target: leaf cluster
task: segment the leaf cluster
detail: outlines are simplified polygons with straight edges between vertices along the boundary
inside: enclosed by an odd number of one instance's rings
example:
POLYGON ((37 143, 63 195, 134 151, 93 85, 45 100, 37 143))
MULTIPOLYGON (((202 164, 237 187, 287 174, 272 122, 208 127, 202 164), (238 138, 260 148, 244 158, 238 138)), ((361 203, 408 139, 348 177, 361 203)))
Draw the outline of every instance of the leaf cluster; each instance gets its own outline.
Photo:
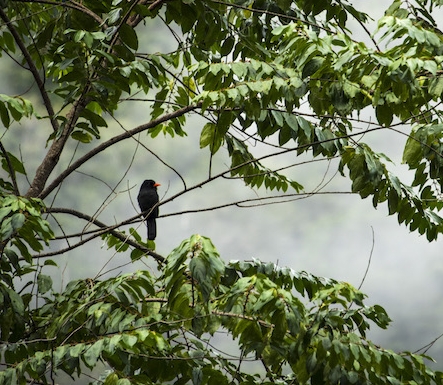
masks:
MULTIPOLYGON (((398 215, 400 223, 413 224, 410 228, 426 235, 429 240, 435 240, 442 229, 440 215, 439 146, 418 127, 440 127, 442 114, 437 107, 443 90, 440 67, 443 59, 441 48, 442 35, 436 27, 428 4, 419 4, 406 8, 400 0, 394 1, 378 24, 372 40, 374 47, 354 39, 346 27, 352 17, 364 26, 369 17, 346 2, 245 1, 231 2, 158 2, 159 7, 125 2, 84 2, 81 6, 62 3, 57 7, 41 3, 8 2, 2 19, 8 21, 1 32, 0 47, 13 58, 21 52, 36 81, 53 128, 49 139, 60 153, 68 137, 86 144, 100 138, 102 130, 109 125, 105 114, 112 114, 122 102, 140 93, 148 97, 151 122, 146 128, 153 138, 160 134, 185 135, 186 112, 195 110, 208 120, 201 130, 200 148, 209 148, 211 157, 224 148, 231 160, 231 176, 242 178, 248 186, 287 191, 289 187, 300 193, 303 184, 270 167, 249 149, 253 142, 274 143, 298 155, 311 151, 314 157, 342 157, 342 164, 357 167, 349 173, 357 176, 361 163, 360 146, 379 163, 375 168, 369 163, 357 182, 351 175, 355 190, 364 197, 372 195, 375 204, 387 201, 389 213, 398 215), (390 128, 393 124, 414 125, 406 145, 404 161, 414 170, 418 167, 415 183, 399 187, 387 174, 379 187, 374 175, 386 166, 383 155, 356 140, 360 112, 368 108, 374 111, 377 121, 368 132, 381 132, 378 128, 390 128), (155 19, 164 22, 169 28, 178 27, 181 34, 176 34, 177 48, 170 52, 139 52, 138 26, 142 21, 149 23, 155 19), (33 39, 26 39, 31 30, 33 39)), ((35 114, 33 105, 22 97, 3 95, 0 99, 0 116, 5 127, 35 114)), ((45 178, 35 179, 29 193, 38 195, 56 162, 52 162, 45 178)), ((14 161, 10 176, 24 171, 20 162, 14 161)), ((17 160, 12 151, 5 151, 9 158, 17 160)), ((269 153, 272 158, 285 152, 269 153)), ((8 180, 3 180, 2 185, 8 187, 8 180)))
POLYGON ((255 260, 248 262, 233 261, 225 265, 209 238, 195 234, 178 246, 167 258, 167 264, 158 279, 146 270, 98 281, 89 279, 70 282, 64 291, 47 297, 45 305, 32 311, 35 324, 28 326, 26 336, 5 345, 4 358, 8 368, 0 373, 0 384, 21 383, 27 378, 45 382, 60 370, 74 377, 82 374, 83 366, 94 368, 99 361, 111 367, 103 383, 155 384, 170 381, 202 384, 223 383, 252 384, 256 383, 345 384, 388 384, 394 379, 400 383, 439 383, 443 378, 441 373, 431 371, 424 365, 424 357, 408 353, 399 354, 374 345, 365 338, 371 323, 385 329, 391 321, 382 307, 364 305, 365 295, 347 283, 317 277, 255 260), (227 333, 239 343, 239 351, 228 353, 214 346, 218 336, 227 333), (262 374, 252 375, 242 368, 242 361, 253 360, 263 366, 262 374))
MULTIPOLYGON (((11 195, 6 195, 0 198, 0 222, 1 224, 0 231, 2 251, 9 242, 19 251, 21 256, 26 262, 31 263, 32 257, 28 249, 29 246, 35 252, 43 250, 44 244, 48 244, 49 240, 53 239, 53 233, 47 221, 41 217, 45 209, 43 202, 39 199, 35 198, 28 199, 11 195)), ((9 249, 10 256, 16 253, 13 250, 9 249)), ((13 258, 18 261, 17 255, 13 258)), ((19 267, 14 264, 16 268, 19 267)))

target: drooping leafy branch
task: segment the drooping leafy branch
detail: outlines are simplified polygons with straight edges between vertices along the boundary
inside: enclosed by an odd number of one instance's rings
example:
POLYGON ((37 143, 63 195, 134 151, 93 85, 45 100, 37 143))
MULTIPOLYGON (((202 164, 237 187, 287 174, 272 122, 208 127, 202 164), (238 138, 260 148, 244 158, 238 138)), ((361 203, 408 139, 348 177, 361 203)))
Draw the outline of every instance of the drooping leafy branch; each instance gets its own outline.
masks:
MULTIPOLYGON (((47 302, 45 306, 33 311, 37 322, 24 342, 20 337, 5 345, 5 359, 9 367, 0 373, 0 384, 27 378, 41 381, 61 370, 72 375, 80 373, 83 365, 93 369, 101 361, 114 368, 104 383, 162 383, 179 378, 184 383, 198 379, 198 383, 311 383, 361 383, 374 384, 389 383, 394 378, 400 383, 410 383, 420 377, 424 383, 440 383, 443 373, 429 371, 423 363, 423 357, 409 353, 399 354, 376 346, 364 338, 371 322, 385 329, 390 321, 382 307, 364 305, 365 295, 346 283, 325 279, 258 261, 224 263, 208 238, 195 235, 181 243, 167 258, 167 264, 158 280, 147 271, 141 271, 101 281, 83 280, 71 282, 62 294, 46 292, 43 277, 40 289, 47 302), (220 328, 239 341, 239 351, 226 351, 216 333, 220 328), (242 369, 242 361, 256 361, 259 374, 251 375, 242 369), (292 369, 289 375, 284 368, 288 365, 292 369), (309 300, 312 306, 306 307, 304 300, 309 300)), ((22 311, 16 306, 11 309, 17 317, 22 311)))

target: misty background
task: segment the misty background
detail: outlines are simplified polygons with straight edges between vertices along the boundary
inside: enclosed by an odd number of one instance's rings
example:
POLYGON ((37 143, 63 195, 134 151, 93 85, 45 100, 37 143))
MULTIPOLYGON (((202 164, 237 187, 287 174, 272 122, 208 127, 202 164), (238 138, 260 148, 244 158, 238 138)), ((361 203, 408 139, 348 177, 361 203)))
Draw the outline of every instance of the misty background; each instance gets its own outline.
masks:
MULTIPOLYGON (((442 239, 432 243, 398 223, 396 216, 388 216, 386 204, 374 209, 370 198, 363 201, 358 195, 349 194, 351 181, 337 173, 337 160, 323 160, 292 167, 285 173, 303 185, 308 193, 320 185, 324 186, 322 191, 336 193, 314 195, 307 198, 267 205, 265 200, 255 202, 256 206, 245 208, 232 206, 221 209, 181 215, 171 215, 185 210, 204 209, 225 203, 277 194, 263 189, 251 190, 241 180, 220 178, 201 188, 193 190, 160 207, 156 251, 165 256, 184 239, 196 233, 210 237, 224 260, 255 258, 321 276, 347 281, 368 295, 367 305, 379 304, 386 309, 393 322, 387 330, 372 329, 368 337, 375 343, 389 349, 415 351, 429 344, 443 333, 443 270, 442 239)), ((96 213, 98 219, 110 225, 134 216, 138 211, 136 197, 143 179, 153 179, 162 184, 158 189, 161 200, 170 197, 184 188, 176 172, 163 163, 170 165, 184 178, 188 187, 207 179, 209 172, 209 150, 199 148, 199 135, 206 120, 192 117, 187 120, 186 137, 165 137, 161 135, 154 139, 143 133, 138 138, 155 156, 133 140, 128 140, 101 153, 67 178, 60 189, 45 200, 47 206, 74 208, 89 215, 96 213)), ((50 269, 56 291, 65 286, 70 280, 112 275, 146 267, 145 262, 129 263, 129 253, 111 254, 99 239, 54 259, 60 266, 50 269)), ((30 179, 46 153, 45 143, 51 128, 44 122, 36 119, 15 124, 2 134, 5 148, 24 160, 30 179)), ((360 139, 373 147, 374 151, 386 153, 395 163, 388 166, 407 183, 414 177, 400 162, 406 137, 385 129, 360 139)), ((107 119, 109 127, 103 130, 100 141, 104 141, 125 129, 130 129, 149 120, 148 102, 132 102, 123 105, 116 115, 116 120, 107 119)), ((21 95, 32 100, 37 110, 43 110, 35 87, 29 91, 33 79, 15 77, 13 61, 2 58, 0 93, 21 95)), ((146 27, 146 33, 139 35, 141 52, 166 52, 175 48, 175 44, 166 28, 156 21, 146 27)), ((73 157, 89 151, 98 141, 85 145, 71 141, 53 177, 67 166, 73 157)), ((311 160, 310 156, 296 157, 292 152, 284 156, 271 158, 263 163, 271 169, 311 160)), ((369 13, 375 20, 383 14, 382 0, 373 2, 353 1, 355 7, 369 13)), ((58 215, 58 220, 68 233, 81 231, 87 224, 72 217, 58 215)), ((432 367, 443 370, 443 339, 440 339, 426 352, 438 361, 432 367)), ((214 157, 212 175, 225 169, 231 164, 222 148, 214 157)), ((23 195, 27 191, 28 183, 23 177, 18 181, 23 195)), ((257 155, 266 150, 258 144, 254 148, 251 143, 250 151, 257 155)), ((359 27, 355 25, 355 39, 365 39, 359 27)), ((137 223, 139 233, 146 237, 145 224, 137 223)), ((155 270, 155 264, 148 262, 148 268, 155 270)), ((56 223, 52 222, 54 230, 59 233, 56 223)), ((68 246, 60 243, 60 249, 68 246)))

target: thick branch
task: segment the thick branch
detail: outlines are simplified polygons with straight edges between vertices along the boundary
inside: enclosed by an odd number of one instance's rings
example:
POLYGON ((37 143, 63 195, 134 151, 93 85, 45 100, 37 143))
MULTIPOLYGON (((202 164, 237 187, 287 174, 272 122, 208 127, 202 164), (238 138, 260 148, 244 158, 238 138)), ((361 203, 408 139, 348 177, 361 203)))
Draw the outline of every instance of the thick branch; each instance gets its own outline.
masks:
MULTIPOLYGON (((22 39, 12 23, 1 7, 0 9, 0 17, 8 27, 16 43, 23 55, 36 82, 52 125, 53 130, 58 137, 54 140, 43 161, 38 168, 30 188, 26 194, 27 197, 35 197, 39 195, 45 186, 50 175, 57 164, 64 147, 70 135, 81 110, 86 105, 85 96, 90 87, 86 87, 82 95, 67 115, 67 121, 61 133, 60 127, 56 119, 52 104, 46 91, 44 81, 40 75, 38 70, 22 39)), ((63 5, 85 13, 94 18, 98 23, 102 24, 103 20, 83 6, 73 1, 69 3, 64 3, 63 5)), ((33 2, 50 4, 60 6, 60 3, 51 1, 26 1, 33 2)))
POLYGON ((28 197, 38 197, 41 193, 50 175, 56 166, 59 160, 64 147, 80 114, 81 111, 87 103, 87 101, 84 96, 90 88, 87 86, 78 100, 74 104, 71 110, 67 115, 67 120, 62 132, 58 138, 54 140, 45 157, 39 167, 37 168, 35 176, 28 191, 25 196, 28 197))
POLYGON ((129 236, 115 230, 118 227, 127 222, 132 222, 133 218, 130 219, 124 222, 113 226, 109 226, 88 215, 73 209, 63 208, 48 208, 47 212, 52 214, 57 213, 62 213, 72 215, 78 218, 83 219, 90 223, 94 224, 102 230, 70 247, 55 252, 37 255, 36 258, 47 257, 60 254, 82 245, 87 242, 105 233, 109 233, 123 242, 153 257, 158 263, 165 263, 165 258, 151 250, 129 238, 129 236))
POLYGON ((170 113, 164 115, 147 123, 125 132, 112 138, 107 141, 102 143, 86 154, 78 159, 62 172, 58 177, 54 179, 48 187, 39 193, 38 197, 42 199, 46 198, 65 178, 91 158, 113 145, 121 141, 129 138, 141 132, 154 127, 164 122, 178 117, 198 108, 201 105, 190 105, 170 113))

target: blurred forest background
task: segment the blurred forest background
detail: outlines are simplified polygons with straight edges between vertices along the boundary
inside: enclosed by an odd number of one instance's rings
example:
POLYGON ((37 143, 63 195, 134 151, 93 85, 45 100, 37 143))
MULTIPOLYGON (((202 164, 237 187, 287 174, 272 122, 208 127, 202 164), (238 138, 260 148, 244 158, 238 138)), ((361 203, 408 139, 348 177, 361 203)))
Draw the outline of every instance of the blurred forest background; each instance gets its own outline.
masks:
MULTIPOLYGON (((232 206, 217 210, 203 210, 222 204, 262 196, 265 191, 252 191, 239 180, 220 179, 160 207, 160 217, 158 221, 157 252, 165 256, 184 239, 195 233, 210 237, 225 260, 256 258, 317 275, 345 281, 359 287, 370 261, 369 270, 360 289, 369 296, 368 304, 379 304, 385 308, 394 322, 387 331, 374 329, 369 337, 377 344, 397 350, 417 351, 443 334, 443 275, 442 240, 432 243, 398 225, 396 217, 387 217, 387 207, 381 204, 375 211, 370 200, 361 200, 359 196, 350 194, 350 181, 334 171, 338 168, 333 160, 307 163, 292 167, 288 175, 301 183, 308 192, 321 185, 320 194, 267 206, 267 200, 256 201, 247 208, 232 206), (173 215, 187 210, 202 210, 184 215, 173 215)), ((144 135, 139 138, 153 153, 131 140, 119 146, 121 153, 104 152, 68 178, 78 179, 81 190, 63 187, 52 196, 54 208, 66 201, 83 212, 96 213, 99 219, 111 225, 137 214, 136 196, 142 181, 150 177, 160 183, 159 194, 161 199, 172 196, 184 187, 177 173, 191 186, 207 178, 210 158, 208 149, 199 150, 199 135, 205 120, 188 121, 186 137, 165 138, 160 136, 154 139, 144 135), (105 201, 107 210, 97 212, 105 201)), ((110 261, 108 253, 96 254, 101 241, 97 240, 64 255, 64 260, 56 259, 60 267, 52 269, 56 289, 74 279, 134 270, 135 266, 125 264, 120 253, 110 261)), ((27 121, 2 133, 5 144, 21 149, 26 167, 37 167, 46 151, 39 145, 49 133, 41 132, 37 121, 27 121)), ((108 128, 109 135, 148 121, 148 114, 143 101, 134 101, 130 107, 119 110, 114 124, 108 128)), ((14 77, 14 65, 12 61, 1 69, 0 93, 25 95, 38 105, 38 97, 30 96, 35 89, 28 89, 31 80, 14 77)), ((154 52, 176 44, 162 24, 146 26, 145 40, 140 42, 140 51, 154 52)), ((397 173, 406 173, 401 164, 401 149, 406 138, 393 133, 390 141, 386 132, 382 143, 377 143, 377 149, 385 147, 391 154, 397 149, 393 167, 397 173)), ((375 20, 383 13, 383 1, 369 2, 355 1, 354 6, 369 13, 375 20)), ((437 360, 435 368, 443 369, 443 337, 426 352, 437 360)), ((81 231, 86 224, 66 216, 65 231, 81 231)), ((295 162, 290 155, 271 159, 273 168, 284 167, 295 162)), ((220 151, 212 161, 214 170, 223 169, 228 164, 220 151)), ((89 145, 80 144, 69 149, 72 154, 86 152, 89 145)), ((363 139, 370 144, 377 140, 376 134, 363 139)), ((64 169, 69 160, 66 156, 57 167, 64 169)), ((107 140, 106 131, 101 139, 107 140)), ((20 186, 23 192, 27 186, 20 186)))

